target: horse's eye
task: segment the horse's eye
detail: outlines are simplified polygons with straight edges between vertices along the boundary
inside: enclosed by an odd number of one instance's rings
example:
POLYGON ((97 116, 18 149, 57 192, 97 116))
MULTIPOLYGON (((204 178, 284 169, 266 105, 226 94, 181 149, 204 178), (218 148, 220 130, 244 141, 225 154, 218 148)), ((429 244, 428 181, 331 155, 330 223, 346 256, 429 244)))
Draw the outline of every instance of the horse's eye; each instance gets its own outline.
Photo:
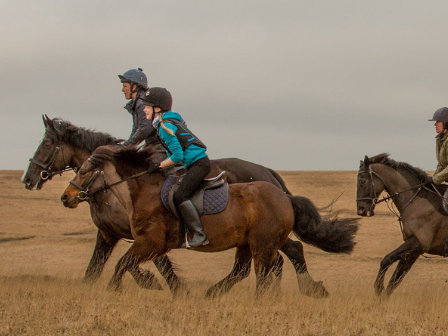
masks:
POLYGON ((43 147, 47 149, 51 147, 52 146, 52 142, 50 140, 46 140, 48 141, 43 142, 43 147))
POLYGON ((79 172, 81 176, 85 175, 88 171, 84 169, 81 169, 79 172))
POLYGON ((360 185, 364 185, 366 181, 365 179, 359 179, 359 183, 360 185))

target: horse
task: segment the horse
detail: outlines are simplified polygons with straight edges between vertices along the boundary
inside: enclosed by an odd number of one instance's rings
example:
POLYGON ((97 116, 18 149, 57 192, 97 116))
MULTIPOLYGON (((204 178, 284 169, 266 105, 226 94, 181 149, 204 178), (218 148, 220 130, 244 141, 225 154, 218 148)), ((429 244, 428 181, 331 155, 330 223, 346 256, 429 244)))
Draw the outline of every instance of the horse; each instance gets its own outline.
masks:
POLYGON ((365 217, 371 217, 375 215, 374 209, 377 203, 384 202, 393 202, 399 213, 398 218, 402 232, 404 243, 383 258, 380 264, 380 268, 374 284, 376 294, 388 298, 402 281, 420 255, 427 253, 435 255, 446 256, 446 239, 448 235, 448 217, 442 207, 442 196, 446 189, 446 185, 435 186, 426 184, 427 173, 404 162, 397 162, 391 159, 388 154, 383 153, 370 158, 366 156, 361 162, 357 177, 357 215, 365 217), (390 279, 387 287, 384 291, 384 280, 387 269, 398 260, 398 264, 390 279), (379 199, 380 195, 384 191, 389 195, 379 199))
MULTIPOLYGON (((234 274, 232 279, 226 278, 208 290, 207 294, 229 289, 244 276, 253 257, 256 276, 256 292, 257 296, 263 292, 270 279, 269 275, 278 272, 279 251, 287 241, 289 233, 293 232, 304 241, 329 252, 342 253, 351 253, 355 244, 353 239, 358 227, 354 219, 342 219, 322 220, 317 209, 310 200, 304 197, 288 195, 270 183, 262 181, 258 182, 230 184, 227 205, 223 211, 217 214, 202 216, 203 228, 210 243, 204 246, 195 247, 194 250, 201 252, 217 252, 236 247, 235 264, 240 271, 234 274)), ((132 149, 104 146, 95 150, 90 158, 86 160, 60 198, 66 207, 76 207, 79 202, 78 192, 95 194, 103 190, 111 190, 126 209, 129 217, 134 243, 126 253, 118 262, 108 288, 114 290, 120 289, 123 275, 128 270, 143 262, 151 260, 181 246, 179 239, 180 227, 178 218, 163 205, 160 196, 161 190, 166 177, 159 169, 155 169, 147 154, 132 149)))
MULTIPOLYGON (((51 119, 44 115, 45 134, 22 178, 26 188, 30 190, 40 190, 46 182, 56 175, 72 170, 77 170, 98 146, 118 144, 121 140, 106 133, 98 132, 79 127, 60 119, 51 119)), ((98 229, 96 242, 92 256, 84 276, 85 282, 93 282, 99 278, 108 259, 117 243, 121 239, 133 240, 126 211, 117 200, 113 193, 99 193, 89 200, 91 216, 94 223, 98 229)), ((225 170, 228 183, 248 182, 260 180, 268 181, 288 194, 291 194, 281 177, 274 171, 257 164, 238 159, 231 158, 227 159, 211 160, 212 166, 211 174, 225 170)), ((303 253, 303 244, 299 241, 294 241, 288 238, 282 250, 292 262, 296 272, 300 290, 305 295, 316 297, 327 297, 328 293, 320 281, 315 281, 308 272, 307 266, 303 253)), ((156 267, 166 280, 171 290, 175 293, 180 287, 180 280, 174 272, 172 264, 167 256, 153 261, 156 267)), ((132 275, 140 286, 144 288, 160 289, 162 288, 153 274, 147 270, 136 268, 131 270, 132 275)), ((235 279, 235 274, 241 274, 240 265, 236 264, 234 269, 229 275, 227 279, 235 279)), ((250 273, 250 262, 249 268, 244 270, 246 275, 250 273)))

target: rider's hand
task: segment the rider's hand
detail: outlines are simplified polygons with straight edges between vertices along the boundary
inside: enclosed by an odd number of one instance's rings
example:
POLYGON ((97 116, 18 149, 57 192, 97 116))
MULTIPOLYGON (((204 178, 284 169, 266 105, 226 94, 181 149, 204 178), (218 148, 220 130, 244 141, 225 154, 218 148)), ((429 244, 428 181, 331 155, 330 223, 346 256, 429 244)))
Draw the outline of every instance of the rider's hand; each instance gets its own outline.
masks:
POLYGON ((159 163, 155 162, 151 162, 149 165, 148 170, 149 173, 159 171, 160 169, 159 163))
POLYGON ((426 179, 425 184, 428 184, 429 185, 434 183, 432 177, 433 176, 428 176, 430 175, 426 176, 426 179))

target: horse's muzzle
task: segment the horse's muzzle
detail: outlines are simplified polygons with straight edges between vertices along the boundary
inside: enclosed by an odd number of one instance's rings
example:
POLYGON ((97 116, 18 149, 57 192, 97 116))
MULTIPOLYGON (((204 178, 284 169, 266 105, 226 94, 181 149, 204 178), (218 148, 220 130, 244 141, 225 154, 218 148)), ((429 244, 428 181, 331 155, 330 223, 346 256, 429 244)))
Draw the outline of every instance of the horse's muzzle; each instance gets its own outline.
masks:
POLYGON ((370 217, 375 215, 374 211, 372 210, 368 210, 363 207, 359 207, 361 208, 358 208, 357 213, 359 216, 366 217, 370 217))

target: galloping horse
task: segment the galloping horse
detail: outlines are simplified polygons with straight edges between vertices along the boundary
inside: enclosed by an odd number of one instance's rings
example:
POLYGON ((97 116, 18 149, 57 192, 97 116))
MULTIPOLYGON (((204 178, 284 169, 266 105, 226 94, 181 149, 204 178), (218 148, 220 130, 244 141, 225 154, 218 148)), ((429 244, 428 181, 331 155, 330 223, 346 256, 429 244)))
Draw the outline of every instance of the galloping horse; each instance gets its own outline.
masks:
POLYGON ((364 161, 361 161, 357 179, 357 212, 359 216, 373 217, 375 205, 383 201, 392 201, 399 212, 399 219, 402 229, 404 243, 395 250, 385 256, 381 262, 379 271, 374 285, 377 295, 383 294, 385 274, 390 266, 395 262, 399 262, 384 293, 389 296, 400 283, 420 255, 424 253, 446 256, 445 243, 448 232, 448 217, 442 207, 442 196, 447 186, 425 185, 427 173, 408 164, 390 159, 388 154, 383 153, 371 158, 365 157, 364 161), (389 195, 379 200, 379 195, 385 190, 389 195))
MULTIPOLYGON (((245 275, 253 256, 257 282, 257 295, 261 292, 271 271, 277 272, 279 251, 286 242, 291 231, 307 242, 327 251, 350 253, 354 246, 353 237, 358 227, 352 219, 323 221, 314 205, 307 198, 288 195, 278 188, 267 182, 229 184, 228 204, 224 211, 217 214, 202 216, 202 224, 210 243, 204 246, 196 247, 195 251, 206 252, 217 252, 236 247, 235 265, 238 270, 232 277, 228 277, 209 289, 207 293, 212 294, 218 291, 226 291, 245 275)), ((78 203, 78 192, 94 194, 101 190, 111 189, 125 208, 129 216, 134 243, 117 264, 114 274, 109 284, 110 289, 119 289, 125 272, 139 264, 165 254, 171 249, 179 248, 179 220, 164 207, 160 198, 161 189, 166 177, 158 170, 152 169, 153 165, 145 160, 149 155, 130 149, 104 146, 97 149, 84 163, 61 197, 65 206, 76 207, 78 203)))
MULTIPOLYGON (((22 180, 26 188, 38 190, 53 176, 72 169, 78 169, 81 165, 92 153, 98 146, 115 144, 121 141, 106 133, 96 132, 75 126, 68 122, 58 119, 50 119, 45 114, 43 118, 46 131, 43 139, 36 151, 22 180)), ((127 214, 125 210, 112 193, 98 193, 89 202, 92 219, 98 229, 97 238, 92 257, 85 273, 85 281, 93 281, 99 278, 105 265, 119 239, 133 239, 127 214)), ((247 182, 262 180, 269 182, 290 194, 282 179, 275 171, 253 163, 237 159, 211 160, 212 168, 211 174, 216 174, 223 170, 227 171, 226 177, 228 183, 247 182)), ((303 253, 303 246, 301 242, 288 239, 282 250, 292 262, 296 271, 300 290, 303 294, 315 297, 326 297, 328 293, 320 281, 314 281, 308 272, 303 253)), ((153 261, 157 268, 166 279, 172 291, 176 291, 180 283, 167 256, 153 261)), ((135 268, 130 271, 139 285, 145 288, 162 289, 152 273, 146 270, 135 268)), ((235 279, 234 274, 241 273, 239 269, 235 268, 227 278, 235 279)), ((249 262, 249 269, 245 270, 248 275, 251 267, 249 262)))

